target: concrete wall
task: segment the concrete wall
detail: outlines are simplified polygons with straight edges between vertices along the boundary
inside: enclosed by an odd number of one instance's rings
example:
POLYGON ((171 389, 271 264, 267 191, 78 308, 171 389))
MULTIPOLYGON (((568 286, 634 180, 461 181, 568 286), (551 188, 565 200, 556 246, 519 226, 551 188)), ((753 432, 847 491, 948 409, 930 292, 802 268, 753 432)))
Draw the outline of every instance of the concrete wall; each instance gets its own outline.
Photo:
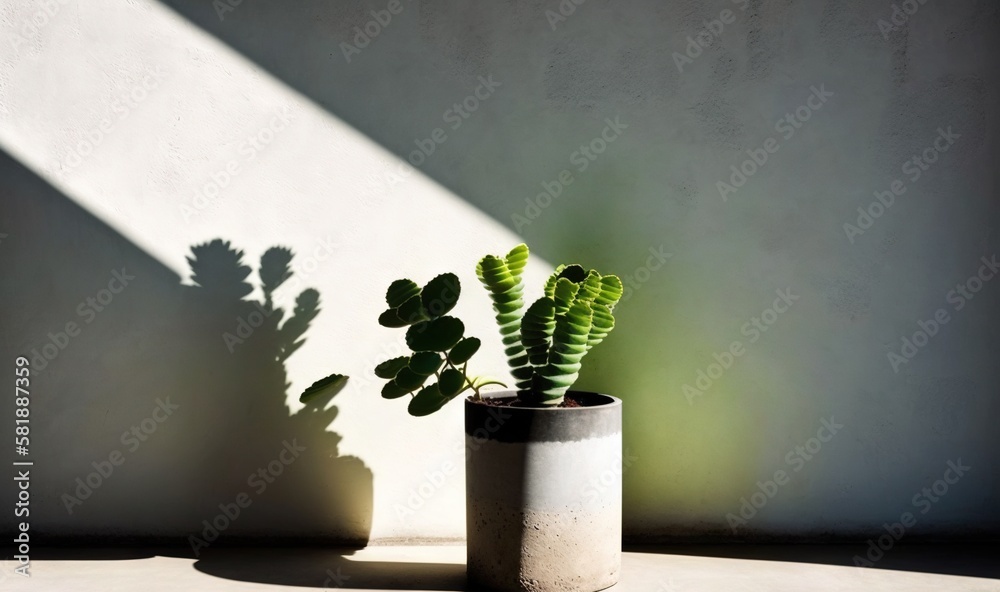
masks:
MULTIPOLYGON (((459 272, 465 291, 456 311, 487 345, 474 364, 484 375, 505 373, 486 298, 472 273, 478 256, 527 240, 535 255, 528 276, 535 296, 553 263, 577 261, 624 277, 630 288, 614 335, 589 357, 579 385, 625 399, 625 530, 628 536, 850 536, 871 533, 911 511, 911 534, 996 533, 1000 520, 997 472, 997 294, 988 262, 997 250, 997 7, 991 3, 929 1, 894 17, 892 2, 643 2, 630 4, 381 2, 243 2, 229 12, 204 1, 2 2, 0 22, 11 42, 0 45, 0 261, 3 363, 47 349, 55 359, 32 365, 33 529, 46 535, 188 536, 245 493, 250 503, 225 532, 367 539, 464 536, 460 405, 427 419, 408 418, 402 401, 383 401, 369 369, 399 351, 401 334, 375 325, 387 283, 405 275, 422 282, 445 270, 459 272), (242 250, 256 287, 259 256, 274 244, 294 250, 297 285, 283 290, 277 302, 290 312, 298 291, 310 286, 320 293, 321 309, 296 353, 276 363, 283 337, 266 324, 241 343, 223 341, 255 308, 193 284, 186 260, 192 246, 217 237, 242 250), (296 395, 313 380, 335 370, 353 376, 325 413, 302 411, 296 395), (117 452, 120 463, 82 503, 77 485, 117 452), (946 489, 922 491, 946 476, 949 461, 972 467, 946 489), (269 464, 283 473, 271 483, 247 478, 269 464), (139 443, 122 434, 144 423, 155 432, 139 443)), ((238 288, 244 273, 216 246, 202 276, 238 288)))

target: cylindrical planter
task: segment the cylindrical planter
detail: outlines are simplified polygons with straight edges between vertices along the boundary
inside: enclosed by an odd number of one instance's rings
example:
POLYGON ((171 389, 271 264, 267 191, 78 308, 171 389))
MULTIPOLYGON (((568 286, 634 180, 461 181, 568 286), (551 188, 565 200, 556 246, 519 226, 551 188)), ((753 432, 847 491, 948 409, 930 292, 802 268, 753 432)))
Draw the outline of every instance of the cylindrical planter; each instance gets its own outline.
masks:
MULTIPOLYGON (((597 393, 571 391, 567 394, 581 403, 580 407, 538 408, 493 406, 465 400, 467 533, 467 567, 470 584, 503 592, 593 592, 612 586, 618 581, 621 561, 621 476, 622 470, 621 399, 597 393)), ((489 394, 500 399, 516 396, 513 390, 489 394)))

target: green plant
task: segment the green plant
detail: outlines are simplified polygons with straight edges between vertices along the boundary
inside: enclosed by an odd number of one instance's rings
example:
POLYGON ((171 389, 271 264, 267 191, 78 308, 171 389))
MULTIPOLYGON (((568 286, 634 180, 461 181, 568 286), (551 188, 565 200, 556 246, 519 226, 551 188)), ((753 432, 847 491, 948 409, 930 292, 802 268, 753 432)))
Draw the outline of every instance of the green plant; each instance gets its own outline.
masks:
POLYGON ((387 309, 378 319, 381 325, 392 328, 409 327, 404 338, 413 355, 393 358, 378 365, 375 369, 375 375, 388 381, 382 389, 382 397, 390 399, 411 395, 407 411, 416 416, 428 415, 470 388, 479 399, 481 387, 491 384, 504 385, 498 381, 469 376, 467 370, 469 359, 479 350, 481 343, 478 338, 464 336, 465 328, 461 320, 445 314, 457 304, 461 289, 458 277, 449 272, 434 278, 422 288, 410 279, 395 280, 389 287, 386 294, 387 309), (433 375, 437 382, 427 383, 433 375))
POLYGON ((581 265, 560 265, 545 283, 544 294, 522 313, 524 303, 522 274, 530 254, 526 245, 520 243, 505 256, 487 255, 480 260, 476 270, 479 279, 489 292, 519 399, 532 405, 555 406, 562 404, 565 394, 578 378, 582 359, 592 348, 602 342, 614 327, 613 310, 624 292, 621 280, 615 275, 602 275, 595 270, 586 271, 581 265))
MULTIPOLYGON (((522 275, 528 260, 529 250, 521 243, 504 256, 487 255, 480 260, 475 272, 491 297, 505 352, 519 399, 530 405, 557 406, 578 377, 582 358, 614 328, 613 309, 623 294, 621 279, 576 265, 560 265, 546 282, 543 295, 524 311, 522 275)), ((464 336, 465 325, 457 318, 446 315, 457 303, 461 290, 457 276, 447 273, 438 276, 421 288, 408 278, 394 281, 386 292, 387 310, 380 315, 379 323, 386 327, 408 327, 405 341, 414 354, 386 360, 375 368, 375 374, 388 381, 382 389, 382 397, 392 399, 410 394, 409 413, 420 416, 432 413, 463 392, 471 389, 475 399, 481 398, 480 389, 489 384, 505 385, 497 381, 470 377, 467 371, 468 361, 479 350, 480 339, 464 336), (427 385, 433 375, 438 382, 427 385)))
MULTIPOLYGON (((544 294, 524 311, 522 275, 528 261, 529 249, 520 243, 504 256, 485 255, 476 266, 477 277, 489 293, 518 398, 528 405, 555 406, 562 404, 566 393, 578 378, 583 357, 595 346, 603 341, 614 327, 613 309, 623 295, 622 281, 616 276, 601 274, 578 265, 560 265, 544 284, 544 294)), ((496 380, 468 375, 468 362, 481 347, 479 338, 465 335, 465 325, 458 318, 447 315, 456 305, 461 293, 461 285, 456 274, 446 273, 433 278, 422 288, 409 278, 391 282, 385 297, 388 308, 377 318, 380 325, 390 328, 407 328, 405 342, 413 354, 393 358, 378 364, 374 370, 377 376, 387 381, 381 391, 382 398, 395 399, 411 394, 407 410, 414 416, 430 415, 465 391, 472 390, 474 399, 481 399, 481 388, 491 384, 507 386, 496 380)), ((342 386, 347 377, 335 373, 316 382, 299 399, 306 402, 331 387, 342 386)))

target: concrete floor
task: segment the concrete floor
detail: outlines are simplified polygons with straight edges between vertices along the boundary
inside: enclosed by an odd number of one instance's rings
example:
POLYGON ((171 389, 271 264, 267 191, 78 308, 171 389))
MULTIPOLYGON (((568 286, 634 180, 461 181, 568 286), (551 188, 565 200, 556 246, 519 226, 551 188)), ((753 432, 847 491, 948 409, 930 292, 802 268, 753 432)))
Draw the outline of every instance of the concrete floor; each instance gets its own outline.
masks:
MULTIPOLYGON (((39 592, 191 591, 206 592, 317 589, 341 587, 375 590, 413 590, 456 591, 465 589, 464 546, 373 546, 357 551, 309 548, 209 548, 195 561, 187 550, 40 550, 33 559, 31 579, 13 575, 13 561, 0 562, 0 590, 29 590, 39 592)), ((630 548, 624 555, 622 581, 610 590, 618 592, 779 591, 819 591, 1000 592, 1000 547, 979 545, 947 546, 918 545, 893 549, 873 568, 854 568, 852 558, 860 546, 780 545, 691 545, 686 546, 630 548)))

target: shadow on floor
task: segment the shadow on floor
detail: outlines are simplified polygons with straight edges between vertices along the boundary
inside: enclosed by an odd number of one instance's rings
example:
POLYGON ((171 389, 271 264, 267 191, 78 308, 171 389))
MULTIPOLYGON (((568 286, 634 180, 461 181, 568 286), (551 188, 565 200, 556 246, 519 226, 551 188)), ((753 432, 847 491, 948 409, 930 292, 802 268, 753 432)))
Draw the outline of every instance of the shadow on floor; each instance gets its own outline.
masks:
POLYGON ((194 566, 198 571, 226 579, 276 585, 310 587, 362 589, 434 590, 460 591, 466 589, 466 565, 460 564, 410 562, 364 561, 353 560, 339 550, 312 548, 289 549, 219 549, 206 552, 194 566))
MULTIPOLYGON (((818 564, 855 567, 855 556, 866 559, 868 548, 865 542, 836 544, 758 544, 630 545, 625 546, 625 552, 724 558, 744 560, 818 564)), ((996 579, 1000 579, 1000 543, 957 543, 953 544, 909 544, 891 548, 868 568, 996 579)))

